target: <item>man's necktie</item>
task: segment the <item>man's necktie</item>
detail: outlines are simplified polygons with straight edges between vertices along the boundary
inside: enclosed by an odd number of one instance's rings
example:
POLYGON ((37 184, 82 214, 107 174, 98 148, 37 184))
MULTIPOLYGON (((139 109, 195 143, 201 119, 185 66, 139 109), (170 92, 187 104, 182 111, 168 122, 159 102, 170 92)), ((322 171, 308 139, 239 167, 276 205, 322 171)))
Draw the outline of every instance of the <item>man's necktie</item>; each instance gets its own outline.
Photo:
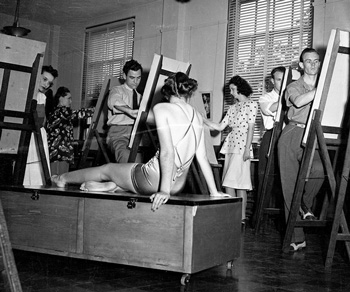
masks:
POLYGON ((136 90, 133 90, 133 109, 138 109, 137 94, 136 90))

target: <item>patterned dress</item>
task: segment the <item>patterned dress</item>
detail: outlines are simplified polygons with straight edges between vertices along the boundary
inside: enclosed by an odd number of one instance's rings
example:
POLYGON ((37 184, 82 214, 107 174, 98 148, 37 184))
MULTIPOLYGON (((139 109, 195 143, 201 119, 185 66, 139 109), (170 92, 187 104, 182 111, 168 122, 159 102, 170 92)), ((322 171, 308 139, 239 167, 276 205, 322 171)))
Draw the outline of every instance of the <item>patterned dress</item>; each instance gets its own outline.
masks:
MULTIPOLYGON (((230 107, 225 116, 223 122, 226 122, 232 129, 226 138, 220 151, 220 153, 225 154, 225 163, 223 171, 223 186, 238 189, 242 189, 251 190, 252 188, 250 172, 250 160, 243 161, 243 155, 247 141, 248 127, 248 123, 255 123, 258 107, 257 102, 250 100, 248 101, 238 102, 230 107)), ((252 155, 252 147, 250 150, 252 155)))
POLYGON ((69 107, 61 106, 63 107, 57 107, 49 118, 47 122, 46 127, 48 138, 50 162, 61 161, 72 162, 74 158, 74 151, 72 143, 74 141, 73 130, 73 120, 78 119, 87 118, 92 116, 94 112, 94 108, 83 109, 77 110, 73 110, 69 107))

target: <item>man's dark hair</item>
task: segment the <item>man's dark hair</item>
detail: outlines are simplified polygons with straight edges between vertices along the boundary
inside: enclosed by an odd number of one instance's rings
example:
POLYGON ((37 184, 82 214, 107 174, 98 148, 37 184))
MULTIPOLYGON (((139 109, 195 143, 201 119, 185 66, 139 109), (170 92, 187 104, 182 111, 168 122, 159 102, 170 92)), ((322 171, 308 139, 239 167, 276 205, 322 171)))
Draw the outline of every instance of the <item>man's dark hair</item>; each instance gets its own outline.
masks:
POLYGON ((135 71, 141 70, 141 74, 143 70, 143 69, 140 63, 139 63, 135 60, 132 59, 132 60, 127 61, 124 66, 123 69, 124 74, 127 75, 130 70, 135 71))
POLYGON ((303 56, 307 53, 314 52, 318 54, 319 56, 319 54, 315 49, 311 48, 305 48, 300 55, 300 57, 299 61, 302 62, 303 62, 303 56))
POLYGON ((56 93, 54 97, 54 106, 56 107, 58 106, 60 97, 65 97, 69 92, 70 94, 70 90, 66 87, 61 86, 61 87, 58 88, 56 93))
POLYGON ((42 74, 43 72, 47 72, 49 73, 55 78, 59 77, 58 76, 58 71, 55 69, 50 65, 46 66, 43 66, 42 69, 42 74))
POLYGON ((286 71, 285 67, 281 66, 277 67, 275 67, 271 72, 271 78, 274 78, 274 74, 277 72, 285 73, 285 69, 286 71))

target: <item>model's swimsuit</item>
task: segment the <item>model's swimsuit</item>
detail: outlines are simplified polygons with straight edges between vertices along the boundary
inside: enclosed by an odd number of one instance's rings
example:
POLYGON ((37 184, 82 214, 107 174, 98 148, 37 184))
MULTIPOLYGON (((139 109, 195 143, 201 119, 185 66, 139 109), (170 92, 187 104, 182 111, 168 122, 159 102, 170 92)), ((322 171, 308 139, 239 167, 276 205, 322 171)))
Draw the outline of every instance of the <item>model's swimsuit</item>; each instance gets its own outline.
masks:
MULTIPOLYGON (((134 187, 137 193, 144 195, 150 195, 158 191, 160 183, 160 176, 159 153, 159 149, 153 158, 150 159, 147 163, 143 164, 139 163, 134 166, 131 171, 131 176, 134 187)), ((195 115, 195 110, 193 109, 192 117, 191 120, 188 116, 190 123, 182 138, 180 139, 174 147, 175 153, 180 163, 180 167, 177 167, 173 178, 173 184, 175 183, 177 178, 181 176, 190 166, 191 164, 198 146, 198 141, 193 124, 193 122, 195 115), (192 130, 195 140, 195 149, 194 153, 187 161, 183 163, 180 155, 178 151, 180 144, 185 138, 190 131, 192 130)), ((178 104, 177 104, 185 113, 187 115, 184 109, 178 104)))

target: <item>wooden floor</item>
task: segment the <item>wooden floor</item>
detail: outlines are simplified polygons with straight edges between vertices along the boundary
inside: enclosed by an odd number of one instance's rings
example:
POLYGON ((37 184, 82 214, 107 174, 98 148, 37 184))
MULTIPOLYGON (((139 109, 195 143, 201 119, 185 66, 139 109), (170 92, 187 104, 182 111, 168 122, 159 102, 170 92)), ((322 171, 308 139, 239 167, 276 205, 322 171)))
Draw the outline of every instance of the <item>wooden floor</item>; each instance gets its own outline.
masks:
POLYGON ((255 292, 266 292, 277 291, 282 292, 299 291, 316 292, 333 291, 350 291, 350 266, 343 252, 342 243, 338 244, 331 273, 325 272, 323 264, 323 253, 325 249, 324 237, 321 232, 313 230, 307 230, 307 246, 305 250, 289 254, 282 254, 281 249, 281 238, 274 222, 270 220, 263 234, 255 236, 254 231, 248 227, 242 230, 242 249, 240 259, 236 260, 231 270, 227 270, 227 266, 223 265, 201 272, 192 275, 189 283, 186 287, 180 284, 181 274, 177 273, 91 261, 39 254, 21 251, 14 251, 22 287, 24 292, 110 292, 114 291, 123 292, 158 291, 196 291, 221 292, 226 291, 255 292))

